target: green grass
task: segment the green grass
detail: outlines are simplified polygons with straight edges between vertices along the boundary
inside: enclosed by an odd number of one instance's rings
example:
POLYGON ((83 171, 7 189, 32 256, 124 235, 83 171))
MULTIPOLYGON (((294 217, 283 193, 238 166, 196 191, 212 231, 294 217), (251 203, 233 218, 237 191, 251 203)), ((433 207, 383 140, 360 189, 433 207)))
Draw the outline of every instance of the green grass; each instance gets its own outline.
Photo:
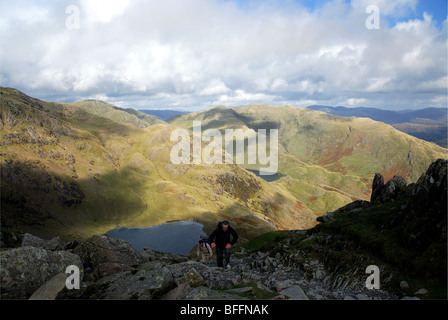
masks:
POLYGON ((273 248, 282 237, 283 236, 288 234, 290 232, 286 231, 273 231, 261 235, 250 241, 242 246, 242 247, 246 249, 249 254, 254 252, 261 251, 266 251, 270 249, 268 248, 273 248))

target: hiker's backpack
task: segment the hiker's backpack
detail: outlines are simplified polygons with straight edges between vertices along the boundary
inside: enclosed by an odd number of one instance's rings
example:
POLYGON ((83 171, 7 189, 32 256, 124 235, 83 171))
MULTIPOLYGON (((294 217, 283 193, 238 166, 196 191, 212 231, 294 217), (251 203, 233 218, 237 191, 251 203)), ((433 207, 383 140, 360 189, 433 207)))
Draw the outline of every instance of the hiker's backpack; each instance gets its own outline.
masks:
POLYGON ((200 242, 201 240, 204 244, 208 244, 211 245, 210 240, 209 241, 208 237, 202 236, 201 237, 200 242))

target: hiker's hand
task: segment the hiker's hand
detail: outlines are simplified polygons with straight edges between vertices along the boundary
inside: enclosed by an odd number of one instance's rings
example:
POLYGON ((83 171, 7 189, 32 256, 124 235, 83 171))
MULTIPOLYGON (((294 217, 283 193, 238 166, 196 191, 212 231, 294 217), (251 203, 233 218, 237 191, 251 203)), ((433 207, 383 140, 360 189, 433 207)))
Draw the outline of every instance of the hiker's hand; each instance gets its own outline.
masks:
POLYGON ((216 246, 217 245, 213 242, 211 245, 212 248, 215 248, 216 246))
POLYGON ((212 255, 210 255, 209 258, 212 259, 212 255))
POLYGON ((230 243, 226 245, 227 250, 228 249, 232 247, 232 245, 230 243))

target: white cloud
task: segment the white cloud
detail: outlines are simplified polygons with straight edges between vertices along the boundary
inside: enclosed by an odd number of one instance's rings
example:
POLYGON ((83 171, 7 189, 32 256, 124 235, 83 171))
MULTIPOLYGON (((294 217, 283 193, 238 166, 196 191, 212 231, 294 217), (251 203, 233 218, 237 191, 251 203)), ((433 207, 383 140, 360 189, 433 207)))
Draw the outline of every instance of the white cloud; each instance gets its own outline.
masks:
POLYGON ((274 101, 277 97, 274 95, 269 95, 262 93, 248 93, 243 90, 235 90, 234 94, 230 95, 220 95, 218 101, 214 104, 225 104, 231 106, 237 105, 257 103, 261 103, 265 102, 266 103, 274 101))
POLYGON ((366 99, 362 98, 348 98, 346 104, 349 106, 356 106, 366 102, 366 99))
POLYGON ((92 21, 98 21, 104 23, 108 23, 117 16, 123 14, 125 10, 129 3, 129 0, 81 0, 80 5, 84 10, 87 16, 86 18, 92 21))
POLYGON ((366 30, 366 5, 376 4, 384 15, 401 16, 416 9, 417 0, 354 0, 350 3, 335 0, 312 12, 293 2, 257 1, 244 10, 231 1, 212 0, 164 1, 121 1, 89 0, 49 2, 35 2, 23 0, 1 5, 0 36, 0 78, 3 85, 15 87, 44 99, 47 92, 67 100, 83 97, 103 96, 122 104, 165 107, 204 108, 218 104, 239 105, 257 102, 297 105, 308 102, 312 104, 328 104, 341 101, 351 104, 368 103, 372 106, 381 106, 395 102, 395 107, 410 107, 437 100, 443 93, 440 83, 446 83, 447 55, 446 29, 437 29, 429 15, 398 23, 392 28, 382 24, 380 30, 366 30), (80 9, 80 30, 68 30, 65 25, 67 15, 65 10, 68 5, 77 5, 80 9), (419 92, 424 92, 426 96, 415 99, 419 92))
POLYGON ((364 9, 371 5, 377 6, 380 11, 381 16, 382 15, 399 16, 403 16, 415 10, 419 0, 353 0, 351 3, 354 10, 366 10, 364 9))

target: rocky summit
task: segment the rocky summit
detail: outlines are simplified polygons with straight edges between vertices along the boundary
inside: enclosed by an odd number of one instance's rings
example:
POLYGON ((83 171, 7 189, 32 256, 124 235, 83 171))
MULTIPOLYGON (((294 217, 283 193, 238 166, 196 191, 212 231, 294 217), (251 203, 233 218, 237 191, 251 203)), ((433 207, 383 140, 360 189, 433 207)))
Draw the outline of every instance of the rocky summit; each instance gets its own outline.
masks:
POLYGON ((380 175, 374 176, 372 202, 356 201, 318 219, 321 223, 314 228, 300 231, 276 231, 267 233, 247 243, 234 248, 229 269, 218 268, 215 261, 203 262, 197 261, 194 254, 182 255, 156 251, 146 248, 138 252, 127 242, 102 235, 95 235, 84 241, 63 242, 58 238, 44 240, 27 233, 22 238, 19 248, 1 248, 1 278, 2 298, 25 299, 153 299, 177 300, 182 299, 234 300, 247 299, 284 299, 307 300, 348 299, 352 300, 446 298, 446 249, 447 160, 436 160, 415 184, 405 185, 398 176, 385 183, 380 175), (67 289, 61 276, 69 264, 79 266, 81 284, 79 289, 67 289), (379 274, 378 288, 368 289, 368 266, 377 266, 379 274))

